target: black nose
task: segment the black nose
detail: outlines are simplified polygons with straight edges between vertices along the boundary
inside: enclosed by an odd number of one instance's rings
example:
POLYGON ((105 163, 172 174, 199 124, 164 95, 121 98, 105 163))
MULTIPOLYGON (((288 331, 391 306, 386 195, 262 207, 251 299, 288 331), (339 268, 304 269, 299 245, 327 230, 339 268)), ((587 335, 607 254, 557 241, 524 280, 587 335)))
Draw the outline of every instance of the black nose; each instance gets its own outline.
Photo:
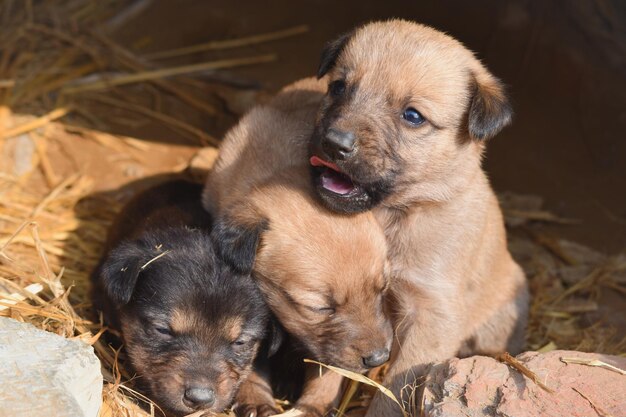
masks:
POLYGON ((373 368, 381 365, 388 361, 389 357, 389 349, 382 349, 372 352, 370 356, 364 357, 362 359, 365 366, 369 368, 373 368))
POLYGON ((205 387, 194 386, 186 389, 184 395, 184 401, 189 407, 194 408, 199 408, 210 407, 215 401, 215 393, 211 388, 205 387))
POLYGON ((327 132, 325 137, 323 138, 322 143, 323 150, 331 157, 339 159, 343 159, 351 153, 354 149, 356 139, 354 133, 350 132, 345 132, 331 127, 327 132))

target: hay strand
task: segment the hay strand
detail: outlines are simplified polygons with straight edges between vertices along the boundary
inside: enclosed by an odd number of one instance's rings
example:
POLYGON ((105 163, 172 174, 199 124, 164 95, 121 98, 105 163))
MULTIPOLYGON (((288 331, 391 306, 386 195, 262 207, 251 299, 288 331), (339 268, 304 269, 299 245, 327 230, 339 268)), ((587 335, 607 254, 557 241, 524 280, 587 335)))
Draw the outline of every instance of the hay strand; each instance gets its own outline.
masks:
POLYGON ((495 356, 497 360, 506 364, 513 368, 531 380, 541 388, 545 391, 549 393, 554 393, 555 391, 543 383, 536 374, 515 358, 507 352, 495 356))
POLYGON ((308 32, 310 28, 306 25, 301 25, 278 31, 255 35, 236 39, 215 41, 181 48, 158 52, 146 55, 146 59, 159 59, 176 57, 213 50, 228 49, 254 45, 295 36, 308 32))
POLYGON ((166 256, 166 255, 172 251, 169 250, 167 250, 154 257, 140 267, 140 271, 141 269, 142 271, 149 266, 149 265, 162 257, 166 256))
POLYGON ((347 409, 352 399, 357 392, 361 383, 356 380, 350 380, 348 387, 345 392, 337 409, 336 417, 344 417, 347 409))
POLYGON ((612 365, 599 360, 595 360, 578 358, 569 358, 561 357, 560 360, 567 364, 579 364, 594 367, 598 367, 610 370, 618 373, 622 375, 626 375, 626 371, 612 365))
POLYGON ((0 293, 0 301, 6 303, 0 307, 0 311, 2 311, 9 308, 10 305, 14 305, 28 298, 27 296, 23 295, 24 292, 29 293, 32 295, 35 295, 39 293, 43 290, 43 285, 36 283, 28 285, 24 288, 22 292, 16 292, 3 297, 0 293))
POLYGON ((82 83, 78 80, 75 82, 81 84, 65 87, 60 91, 65 94, 74 94, 83 92, 100 90, 123 85, 160 79, 180 75, 184 75, 211 70, 237 67, 271 62, 276 60, 276 55, 269 54, 267 55, 213 61, 183 66, 150 71, 146 71, 134 74, 124 75, 108 79, 101 79, 92 82, 82 83))
POLYGON ((407 413, 391 390, 377 382, 369 378, 364 375, 339 368, 334 366, 328 365, 312 360, 308 359, 304 359, 304 362, 314 364, 327 369, 340 375, 355 381, 374 387, 397 404, 401 411, 404 417, 408 417, 407 413))
POLYGON ((220 142, 218 140, 202 131, 180 120, 162 113, 157 112, 136 104, 126 102, 109 97, 99 96, 92 98, 93 100, 115 107, 125 109, 148 116, 165 124, 171 127, 179 129, 192 135, 191 138, 198 139, 201 145, 217 146, 220 142))
POLYGON ((66 107, 58 108, 48 113, 22 125, 16 127, 11 129, 7 130, 0 135, 0 139, 5 139, 20 135, 26 133, 44 126, 53 121, 63 117, 69 113, 72 109, 68 106, 66 107))

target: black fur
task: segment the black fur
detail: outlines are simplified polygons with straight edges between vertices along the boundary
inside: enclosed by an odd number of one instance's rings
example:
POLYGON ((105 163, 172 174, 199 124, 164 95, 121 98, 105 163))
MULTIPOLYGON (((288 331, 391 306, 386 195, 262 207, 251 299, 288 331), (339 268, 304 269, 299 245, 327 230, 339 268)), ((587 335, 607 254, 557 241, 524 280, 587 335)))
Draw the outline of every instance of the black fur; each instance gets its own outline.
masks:
POLYGON ((470 105, 468 113, 468 128, 471 138, 478 140, 485 140, 493 137, 512 121, 513 112, 511 105, 504 92, 504 88, 499 80, 495 80, 495 86, 497 90, 500 90, 500 94, 494 94, 488 90, 494 90, 493 86, 489 89, 482 87, 479 83, 475 82, 474 93, 470 105))
POLYGON ((152 257, 157 256, 156 250, 151 250, 145 247, 145 240, 132 242, 128 241, 123 242, 110 253, 107 259, 102 265, 99 271, 100 278, 103 289, 105 293, 117 307, 125 305, 129 302, 134 291, 141 271, 141 267, 149 261, 152 257))
POLYGON ((318 79, 321 78, 329 71, 333 68, 337 59, 355 31, 351 31, 343 34, 333 41, 328 42, 323 48, 317 73, 318 79))
POLYGON ((124 225, 124 230, 111 230, 110 248, 93 275, 93 297, 96 308, 103 311, 107 325, 121 331, 131 369, 139 374, 138 386, 170 414, 179 415, 192 413, 196 408, 183 400, 186 388, 200 386, 214 390, 217 398, 210 411, 220 412, 231 403, 235 392, 250 368, 261 345, 265 355, 274 354, 282 341, 281 329, 272 327, 270 312, 255 282, 249 274, 240 274, 219 260, 215 253, 209 233, 210 216, 202 210, 200 202, 201 186, 177 181, 152 188, 136 197, 121 213, 116 226, 124 225), (171 326, 175 314, 191 317, 188 330, 178 334, 171 326), (241 329, 237 340, 232 340, 232 329, 223 327, 240 319, 241 329), (220 380, 234 378, 233 374, 239 375, 229 385, 215 383, 220 380), (208 227, 189 228, 186 223, 208 227))
POLYGON ((242 225, 232 221, 227 215, 217 221, 213 228, 211 235, 218 256, 238 272, 245 274, 250 274, 253 269, 257 250, 262 232, 268 229, 268 223, 265 219, 251 225, 242 225))
POLYGON ((273 357, 282 345, 284 341, 286 333, 278 321, 272 315, 272 319, 270 320, 270 324, 267 337, 266 337, 268 348, 266 357, 273 357))

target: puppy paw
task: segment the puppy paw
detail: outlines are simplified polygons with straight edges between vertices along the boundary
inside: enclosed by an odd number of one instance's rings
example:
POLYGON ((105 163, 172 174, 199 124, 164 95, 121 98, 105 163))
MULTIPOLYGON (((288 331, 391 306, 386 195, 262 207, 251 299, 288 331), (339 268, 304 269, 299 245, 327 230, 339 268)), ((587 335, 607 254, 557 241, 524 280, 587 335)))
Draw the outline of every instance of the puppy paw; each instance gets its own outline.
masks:
POLYGON ((234 411, 237 417, 267 417, 275 415, 280 414, 279 410, 268 404, 242 404, 235 407, 234 411))

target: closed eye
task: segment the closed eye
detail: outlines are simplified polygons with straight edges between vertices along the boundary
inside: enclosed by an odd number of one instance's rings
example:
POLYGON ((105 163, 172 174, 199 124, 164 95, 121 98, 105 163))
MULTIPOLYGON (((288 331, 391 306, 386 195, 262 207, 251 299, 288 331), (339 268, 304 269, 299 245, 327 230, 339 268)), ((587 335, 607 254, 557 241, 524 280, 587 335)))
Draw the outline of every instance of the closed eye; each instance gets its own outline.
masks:
POLYGON ((235 340, 232 344, 235 346, 242 346, 248 344, 251 340, 252 339, 247 339, 242 338, 235 340))
POLYGON ((155 331, 161 335, 170 337, 174 336, 174 334, 171 328, 162 326, 156 326, 154 329, 155 331))
POLYGON ((317 312, 327 315, 332 315, 336 313, 336 308, 332 307, 324 307, 320 308, 316 308, 317 312))

